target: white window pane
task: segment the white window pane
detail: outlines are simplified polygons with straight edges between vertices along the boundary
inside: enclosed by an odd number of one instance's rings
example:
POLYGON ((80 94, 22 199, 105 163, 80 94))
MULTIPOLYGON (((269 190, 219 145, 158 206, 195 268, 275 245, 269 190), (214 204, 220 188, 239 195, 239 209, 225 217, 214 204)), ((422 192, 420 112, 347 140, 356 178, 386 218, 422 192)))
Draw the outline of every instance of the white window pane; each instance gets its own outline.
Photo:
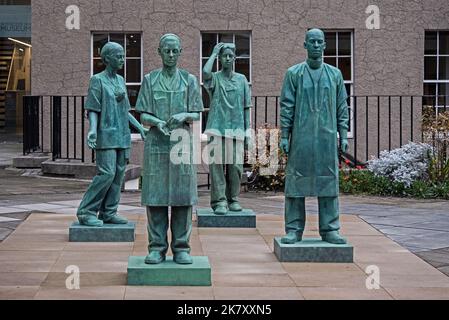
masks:
POLYGON ((211 54, 216 43, 217 35, 214 33, 203 33, 202 36, 202 57, 209 57, 211 54))
POLYGON ((141 55, 141 35, 139 34, 127 34, 126 37, 126 57, 140 57, 141 55))
POLYGON ((104 45, 108 42, 108 35, 106 34, 93 34, 93 57, 100 57, 101 50, 104 45))
POLYGON ((229 43, 233 43, 234 42, 233 39, 233 34, 229 34, 225 33, 227 34, 219 34, 219 42, 229 43))
POLYGON ((334 56, 337 54, 336 45, 336 32, 325 32, 326 48, 324 52, 324 55, 329 56, 334 56))
POLYGON ((250 54, 250 36, 247 32, 246 34, 242 33, 241 34, 237 34, 235 35, 236 55, 238 57, 245 57, 249 58, 250 54))
POLYGON ((436 80, 437 78, 437 57, 425 57, 424 60, 424 79, 427 80, 436 80))
POLYGON ((449 54, 449 31, 440 31, 439 34, 439 54, 449 54))
POLYGON ((426 32, 425 33, 425 52, 426 56, 427 54, 436 55, 437 53, 437 32, 432 32, 428 31, 426 32))
POLYGON ((338 55, 351 55, 351 33, 349 32, 339 32, 338 35, 338 55))

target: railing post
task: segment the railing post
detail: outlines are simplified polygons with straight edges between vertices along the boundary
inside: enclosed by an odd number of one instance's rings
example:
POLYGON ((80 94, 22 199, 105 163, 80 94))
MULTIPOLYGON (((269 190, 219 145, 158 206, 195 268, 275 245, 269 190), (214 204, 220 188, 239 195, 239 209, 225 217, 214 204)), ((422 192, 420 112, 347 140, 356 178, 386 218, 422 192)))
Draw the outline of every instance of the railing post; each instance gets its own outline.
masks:
POLYGON ((357 96, 354 96, 354 107, 353 105, 354 110, 353 113, 354 119, 353 124, 354 122, 354 131, 353 135, 354 143, 354 165, 357 165, 357 125, 357 96))
POLYGON ((257 104, 258 100, 256 95, 254 98, 255 98, 254 105, 254 129, 256 132, 257 128, 257 112, 258 102, 257 104))
POLYGON ((23 154, 25 155, 40 148, 40 137, 41 135, 39 131, 39 106, 40 96, 24 96, 23 99, 23 154))
POLYGON ((81 105, 81 149, 82 157, 81 155, 82 161, 83 164, 85 161, 85 156, 84 143, 85 139, 84 134, 85 130, 84 117, 84 104, 85 100, 84 96, 82 96, 81 105))
POLYGON ((367 95, 366 98, 365 102, 366 106, 365 110, 366 110, 365 119, 365 123, 366 129, 365 127, 366 145, 365 144, 366 151, 366 157, 365 162, 369 160, 369 98, 367 95))
POLYGON ((56 159, 61 157, 61 120, 62 122, 61 115, 61 97, 59 96, 54 96, 52 97, 53 101, 53 106, 52 117, 53 121, 52 132, 52 158, 53 162, 56 159))
POLYGON ((31 97, 29 96, 23 96, 23 112, 22 110, 23 116, 23 125, 22 123, 23 129, 23 155, 26 155, 28 151, 29 146, 28 135, 29 135, 28 130, 28 117, 31 97))

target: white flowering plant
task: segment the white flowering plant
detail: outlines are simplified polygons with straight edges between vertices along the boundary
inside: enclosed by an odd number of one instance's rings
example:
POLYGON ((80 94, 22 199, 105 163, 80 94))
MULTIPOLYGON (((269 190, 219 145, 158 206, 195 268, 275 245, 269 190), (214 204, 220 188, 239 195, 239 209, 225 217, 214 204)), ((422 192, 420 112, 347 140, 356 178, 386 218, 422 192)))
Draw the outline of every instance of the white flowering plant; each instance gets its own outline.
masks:
POLYGON ((399 148, 388 151, 386 150, 381 152, 379 158, 373 158, 368 161, 367 169, 377 176, 387 177, 393 181, 403 183, 406 188, 410 187, 415 180, 428 180, 428 172, 429 164, 433 154, 433 150, 431 145, 424 143, 418 143, 411 142, 399 148))

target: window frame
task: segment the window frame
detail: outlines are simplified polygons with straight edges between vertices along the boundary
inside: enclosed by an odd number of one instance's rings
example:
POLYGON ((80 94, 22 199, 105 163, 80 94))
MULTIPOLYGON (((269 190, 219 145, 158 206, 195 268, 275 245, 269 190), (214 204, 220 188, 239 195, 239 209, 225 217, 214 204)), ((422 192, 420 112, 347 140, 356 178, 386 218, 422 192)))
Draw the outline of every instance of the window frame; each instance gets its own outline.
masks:
POLYGON ((122 34, 124 38, 124 48, 125 56, 124 73, 124 77, 126 86, 141 86, 144 74, 143 73, 143 37, 141 31, 91 31, 90 48, 90 73, 92 77, 94 75, 93 64, 94 60, 100 60, 102 57, 97 58, 93 56, 94 38, 94 34, 108 34, 108 43, 110 40, 110 34, 122 34), (140 34, 140 57, 126 57, 126 34, 140 34), (140 82, 127 82, 126 76, 127 66, 126 60, 141 60, 140 69, 140 82))
POLYGON ((324 33, 336 33, 336 50, 335 55, 326 55, 324 51, 323 56, 323 63, 325 58, 335 58, 338 69, 338 65, 339 57, 346 58, 350 57, 351 61, 351 80, 344 80, 344 84, 345 86, 349 84, 349 88, 350 88, 348 97, 349 99, 348 109, 349 117, 349 124, 348 139, 353 139, 354 125, 353 109, 354 101, 354 80, 355 76, 354 61, 354 29, 322 29, 324 33), (339 40, 338 33, 350 33, 350 45, 351 55, 339 55, 338 52, 338 38, 339 40))
POLYGON ((423 97, 432 97, 436 100, 433 106, 436 112, 441 108, 445 108, 449 107, 449 98, 445 99, 444 97, 449 97, 449 91, 444 95, 439 95, 439 84, 446 84, 449 89, 449 78, 444 80, 440 80, 440 72, 439 68, 440 64, 440 57, 449 57, 449 53, 447 54, 440 54, 440 32, 449 32, 449 30, 443 29, 439 29, 437 30, 424 30, 424 42, 423 67, 423 97), (436 58, 436 79, 430 80, 425 79, 426 75, 425 60, 426 57, 432 57, 436 58), (426 33, 435 32, 437 36, 436 41, 436 54, 426 54, 426 45, 425 47, 426 39, 426 33), (435 95, 428 95, 424 96, 424 88, 425 84, 431 84, 435 85, 435 95), (439 102, 441 96, 446 103, 440 104, 439 102))

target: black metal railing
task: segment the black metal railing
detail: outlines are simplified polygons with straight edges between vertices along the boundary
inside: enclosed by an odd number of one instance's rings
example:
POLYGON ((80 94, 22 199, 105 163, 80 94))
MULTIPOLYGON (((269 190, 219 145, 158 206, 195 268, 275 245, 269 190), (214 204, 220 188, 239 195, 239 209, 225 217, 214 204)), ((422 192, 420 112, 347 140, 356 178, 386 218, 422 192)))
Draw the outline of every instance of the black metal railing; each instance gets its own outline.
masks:
POLYGON ((23 96, 23 155, 31 153, 50 153, 51 149, 50 134, 45 125, 51 122, 48 111, 51 109, 52 100, 47 96, 23 96))
MULTIPOLYGON (((423 111, 425 107, 437 108, 446 111, 446 96, 434 97, 422 96, 385 95, 381 96, 348 96, 348 104, 350 119, 350 126, 348 134, 350 146, 349 153, 341 155, 343 160, 348 160, 352 166, 365 164, 372 157, 378 157, 383 150, 391 150, 402 146, 410 142, 423 142, 422 119, 423 111)), ((253 96, 252 127, 255 129, 263 127, 279 127, 280 105, 280 96, 253 96)))
POLYGON ((88 128, 88 124, 84 110, 84 96, 25 96, 23 112, 24 114, 24 132, 23 155, 40 152, 51 153, 52 160, 63 159, 77 160, 83 162, 94 162, 95 157, 94 151, 89 149, 85 141, 86 128, 88 128))
POLYGON ((95 155, 93 150, 88 149, 85 139, 87 121, 84 109, 85 96, 53 96, 52 121, 52 159, 78 160, 82 162, 95 162, 95 155), (90 154, 89 159, 85 156, 90 154))
MULTIPOLYGON (((350 128, 348 134, 350 145, 350 151, 342 157, 349 160, 354 165, 363 164, 373 156, 379 156, 382 150, 390 150, 401 146, 411 141, 419 142, 423 141, 422 118, 424 108, 428 106, 432 107, 436 110, 446 110, 446 97, 433 97, 393 95, 389 96, 352 96, 348 98, 350 118, 350 128)), ((84 162, 95 162, 95 156, 86 143, 86 137, 88 122, 84 110, 85 96, 24 96, 24 136, 23 153, 44 152, 52 152, 52 160, 63 159, 72 159, 84 162)), ((251 117, 252 121, 251 125, 253 129, 266 128, 278 128, 280 115, 280 96, 254 96, 251 117)))

